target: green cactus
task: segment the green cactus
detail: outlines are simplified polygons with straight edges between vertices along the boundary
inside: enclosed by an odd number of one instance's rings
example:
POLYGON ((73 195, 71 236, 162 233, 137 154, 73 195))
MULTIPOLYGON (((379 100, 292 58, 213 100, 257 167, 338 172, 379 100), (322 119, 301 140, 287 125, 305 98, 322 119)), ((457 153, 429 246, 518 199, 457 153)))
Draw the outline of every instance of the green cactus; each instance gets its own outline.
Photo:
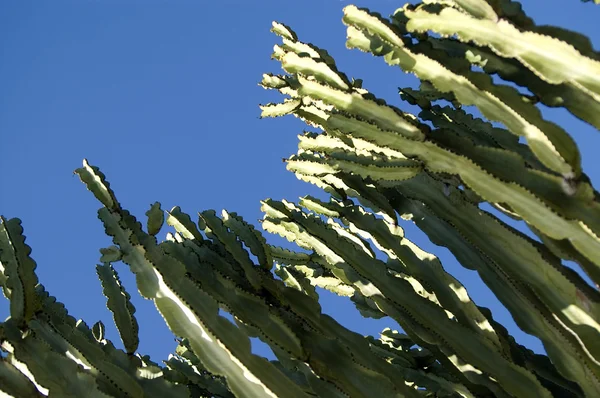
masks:
POLYGON ((287 96, 281 103, 262 105, 262 117, 296 116, 318 131, 300 134, 297 154, 285 159, 287 170, 331 195, 328 201, 306 195, 297 202, 263 200, 261 227, 299 246, 297 250, 271 245, 265 235, 235 212, 206 210, 195 221, 177 206, 165 213, 158 201, 147 212, 146 231, 135 217, 121 206, 104 175, 86 161, 75 172, 102 205, 97 214, 114 245, 102 249, 96 270, 125 350, 106 340, 102 321, 91 326, 75 318, 39 283, 19 219, 0 219, 0 283, 10 303, 10 317, 0 324, 0 391, 10 396, 175 397, 380 397, 460 396, 465 397, 600 397, 600 196, 582 170, 577 145, 565 130, 543 118, 535 103, 564 108, 595 127, 600 127, 600 59, 583 36, 556 27, 539 27, 511 0, 426 0, 421 4, 404 6, 387 19, 369 10, 346 6, 343 21, 348 27, 347 46, 384 58, 385 62, 421 78, 420 89, 399 88, 401 99, 422 108, 418 115, 408 114, 363 89, 361 80, 343 74, 327 51, 301 41, 292 29, 275 21, 271 30, 283 40, 273 52, 286 74, 264 74, 261 85, 287 96), (436 244, 448 248, 465 268, 476 270, 524 331, 541 339, 548 355, 538 355, 519 344, 486 308, 475 303, 459 280, 447 273, 439 259, 408 239, 400 223, 410 219, 436 244), (136 311, 113 266, 117 262, 127 263, 142 297, 152 301, 180 344, 161 366, 140 353, 136 311), (360 336, 321 311, 318 287, 350 299, 364 317, 395 319, 405 333, 384 329, 379 336, 360 336), (485 202, 515 220, 524 221, 541 241, 530 238, 480 206, 485 202), (270 361, 251 353, 250 338, 258 338, 271 347, 276 359, 270 361), (527 87, 533 95, 524 97, 513 87, 493 82, 491 74, 527 87), (562 259, 578 262, 596 287, 562 264, 562 259), (461 106, 475 105, 486 120, 469 114, 461 106), (165 223, 173 229, 161 243, 156 237, 165 223), (220 311, 230 314, 233 324, 220 311))
POLYGON ((135 308, 130 301, 130 296, 125 290, 120 281, 117 273, 110 263, 103 263, 105 264, 96 266, 97 274, 101 281, 103 287, 103 291, 107 298, 107 306, 113 314, 115 323, 119 331, 124 345, 128 354, 132 354, 136 352, 139 342, 138 331, 139 327, 136 319, 134 315, 135 308))

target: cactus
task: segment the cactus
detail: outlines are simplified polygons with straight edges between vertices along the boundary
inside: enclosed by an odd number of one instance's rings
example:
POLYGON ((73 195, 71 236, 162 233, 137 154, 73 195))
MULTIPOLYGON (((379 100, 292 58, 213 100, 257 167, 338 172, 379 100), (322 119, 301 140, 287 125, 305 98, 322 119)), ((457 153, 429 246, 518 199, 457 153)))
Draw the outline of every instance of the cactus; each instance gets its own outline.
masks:
POLYGON ((484 396, 507 397, 600 397, 600 198, 582 169, 576 143, 563 128, 542 118, 535 102, 564 109, 599 128, 600 90, 598 56, 580 35, 557 28, 539 27, 511 0, 428 0, 399 9, 390 18, 353 6, 345 7, 343 21, 348 27, 347 46, 371 54, 422 79, 420 88, 399 88, 400 99, 422 108, 418 116, 406 113, 362 88, 362 80, 345 76, 325 50, 301 41, 292 29, 275 21, 272 31, 283 40, 273 53, 286 74, 264 74, 261 85, 289 97, 280 102, 261 106, 263 117, 297 116, 314 129, 299 136, 298 153, 285 160, 288 171, 331 194, 328 201, 306 196, 295 202, 264 199, 262 229, 285 238, 299 248, 272 246, 262 232, 233 212, 201 211, 196 222, 177 206, 165 212, 157 201, 148 209, 146 227, 121 205, 103 173, 86 161, 75 172, 102 205, 97 214, 114 245, 101 249, 97 272, 124 349, 106 339, 102 322, 90 326, 74 318, 38 281, 20 220, 0 218, 0 283, 10 303, 10 317, 0 324, 0 391, 10 396, 187 397, 359 397, 484 396), (463 284, 447 272, 439 259, 408 239, 400 223, 411 220, 436 244, 448 248, 464 267, 475 270, 508 310, 522 330, 540 338, 548 355, 535 354, 518 343, 487 308, 474 303, 463 284), (129 266, 141 296, 152 301, 180 344, 161 366, 138 352, 139 339, 135 309, 113 265, 119 261, 129 266), (404 331, 383 330, 379 336, 360 336, 321 312, 317 287, 349 298, 364 317, 395 319, 404 331), (534 240, 479 206, 485 202, 512 219, 524 221, 541 241, 534 240), (269 360, 251 353, 250 338, 258 338, 271 347, 276 359, 269 360), (513 87, 493 82, 491 74, 527 87, 533 95, 525 97, 513 87), (579 274, 562 264, 563 259, 577 262, 597 287, 590 286, 579 274), (461 105, 475 105, 485 119, 467 113, 461 105), (161 243, 156 237, 166 223, 172 230, 161 243))
MULTIPOLYGON (((348 26, 348 47, 366 51, 422 79, 422 90, 401 89, 402 98, 423 109, 416 119, 360 88, 339 84, 350 80, 313 44, 309 53, 292 30, 275 23, 272 31, 281 37, 283 44, 276 47, 273 57, 280 61, 286 75, 263 75, 262 87, 278 90, 300 105, 286 110, 323 132, 300 135, 299 152, 287 160, 287 168, 303 180, 315 184, 334 195, 329 204, 302 199, 301 206, 330 220, 324 228, 337 230, 336 218, 350 230, 370 239, 373 244, 388 255, 387 271, 403 276, 418 293, 452 313, 452 317, 465 326, 477 319, 473 313, 460 315, 465 309, 451 308, 449 291, 430 282, 452 286, 439 275, 426 280, 420 268, 400 268, 393 260, 399 256, 402 238, 389 233, 397 227, 389 206, 399 215, 413 219, 436 244, 448 247, 464 266, 476 270, 525 331, 541 338, 557 373, 568 380, 569 390, 591 396, 599 394, 599 292, 561 263, 561 259, 577 261, 595 284, 599 284, 598 195, 581 169, 577 147, 564 130, 545 120, 531 102, 524 101, 514 88, 493 83, 487 73, 498 73, 512 81, 525 82, 524 76, 537 76, 529 81, 533 92, 548 93, 553 87, 588 99, 591 108, 598 105, 593 82, 568 74, 579 62, 563 68, 547 61, 557 51, 546 51, 543 43, 557 42, 589 68, 599 67, 595 57, 568 40, 559 43, 557 35, 544 35, 524 23, 526 15, 519 13, 520 22, 502 16, 503 2, 463 1, 431 1, 400 9, 388 20, 367 10, 348 5, 344 11, 344 21, 348 26), (511 217, 525 221, 545 244, 534 241, 478 206, 484 200, 511 217), (345 200, 355 198, 364 206, 391 220, 373 218, 363 227, 357 226, 357 215, 369 213, 345 200), (459 105, 476 105, 489 120, 503 122, 507 129, 495 127, 462 111, 459 105), (540 41, 530 54, 521 53, 518 47, 528 40, 540 41), (486 66, 491 57, 493 64, 484 73, 471 71, 471 64, 486 66), (485 27, 490 25, 490 36, 469 34, 485 27), (450 100, 453 106, 433 105, 439 99, 450 100), (557 232, 560 228, 569 228, 565 222, 582 229, 557 232), (505 28, 519 33, 513 38, 506 32, 493 31, 505 28), (521 144, 512 134, 525 136, 528 145, 521 144), (357 184, 357 177, 370 187, 369 192, 357 184), (427 34, 427 30, 441 34, 441 39, 427 34), (432 121, 433 129, 418 120, 432 121), (570 201, 574 213, 563 207, 570 201)), ((369 263, 354 242, 355 248, 338 246, 337 254, 350 253, 352 257, 337 258, 323 250, 336 248, 345 238, 340 235, 327 238, 304 219, 320 220, 300 215, 300 207, 282 214, 284 207, 278 207, 279 213, 267 214, 266 228, 324 256, 331 267, 343 263, 383 292, 384 283, 364 272, 375 272, 375 264, 362 271, 353 267, 369 263)), ((450 330, 446 328, 445 341, 437 344, 446 356, 455 355, 465 360, 467 355, 449 341, 450 330)), ((597 127, 595 112, 586 113, 575 101, 565 105, 574 114, 597 127)), ((496 380, 511 395, 522 395, 493 371, 466 360, 496 380)), ((393 311, 383 311, 408 331, 418 311, 395 318, 393 311)), ((490 335, 474 329, 483 338, 497 336, 500 347, 508 347, 489 317, 490 335)), ((263 117, 280 116, 284 112, 276 103, 263 106, 263 117)), ((335 275, 347 284, 347 272, 335 275)), ((441 317, 427 331, 446 321, 441 317)), ((540 379, 542 370, 533 371, 540 379)), ((401 301, 415 303, 416 299, 401 301)))

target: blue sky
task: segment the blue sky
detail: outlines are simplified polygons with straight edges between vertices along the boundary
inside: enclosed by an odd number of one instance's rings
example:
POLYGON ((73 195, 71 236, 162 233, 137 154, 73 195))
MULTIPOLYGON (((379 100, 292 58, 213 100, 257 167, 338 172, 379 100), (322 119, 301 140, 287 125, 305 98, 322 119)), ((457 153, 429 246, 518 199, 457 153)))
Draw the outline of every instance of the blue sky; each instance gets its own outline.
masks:
MULTIPOLYGON (((72 315, 91 324, 101 319, 107 327, 108 337, 120 344, 95 272, 100 248, 111 244, 95 214, 100 205, 72 172, 86 158, 106 174, 122 205, 143 221, 145 212, 154 201, 160 201, 167 210, 176 205, 193 216, 206 208, 234 210, 253 223, 261 217, 259 200, 268 198, 293 200, 319 191, 287 172, 281 159, 296 152, 297 136, 305 126, 295 118, 260 120, 258 105, 281 98, 257 86, 264 72, 281 72, 278 63, 269 59, 274 44, 280 42, 269 30, 273 19, 291 26, 301 39, 327 49, 349 76, 364 79, 364 88, 413 114, 417 110, 401 102, 396 87, 416 86, 419 81, 371 56, 345 49, 345 28, 341 22, 342 8, 350 2, 333 0, 194 1, 190 0, 57 0, 51 1, 5 0, 0 2, 0 200, 0 215, 21 218, 38 267, 37 274, 48 290, 66 305, 72 315)), ((460 267, 446 250, 432 245, 418 229, 404 221, 408 238, 440 257, 446 269, 462 281, 477 304, 492 308, 495 318, 506 325, 518 341, 541 353, 543 349, 538 340, 519 331, 509 316, 475 274, 460 267)), ((597 50, 600 46, 600 31, 597 27, 598 8, 575 0, 537 0, 525 2, 525 11, 539 23, 559 25, 589 35, 597 50)), ((140 324, 141 352, 160 362, 172 351, 176 343, 151 303, 140 298, 127 267, 118 263, 117 270, 133 298, 140 324)), ((543 110, 546 116, 569 130, 581 148, 584 168, 597 188, 600 181, 600 163, 595 152, 600 146, 600 133, 561 110, 543 110)), ((324 293, 322 309, 356 332, 375 335, 385 327, 397 327, 390 319, 364 320, 348 300, 324 293)), ((388 15, 405 2, 373 0, 352 3, 388 15)), ((0 317, 8 316, 7 302, 1 298, 0 317)), ((256 352, 266 356, 267 351, 257 344, 256 352)), ((269 242, 278 244, 282 241, 269 234, 269 242)))

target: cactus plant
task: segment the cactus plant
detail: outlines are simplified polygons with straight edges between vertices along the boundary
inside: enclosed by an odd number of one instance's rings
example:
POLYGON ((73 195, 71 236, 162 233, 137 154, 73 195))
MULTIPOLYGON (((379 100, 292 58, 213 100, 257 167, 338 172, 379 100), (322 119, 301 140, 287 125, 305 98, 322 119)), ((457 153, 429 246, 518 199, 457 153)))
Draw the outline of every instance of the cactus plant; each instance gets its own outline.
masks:
POLYGON ((9 319, 1 323, 0 391, 11 396, 340 397, 386 396, 393 397, 448 396, 477 397, 600 397, 600 197, 583 170, 577 144, 564 129, 543 118, 535 102, 565 109, 596 128, 600 127, 600 61, 575 32, 536 26, 512 0, 428 0, 398 9, 390 18, 353 6, 345 7, 343 20, 348 30, 347 47, 372 54, 422 79, 420 88, 399 88, 400 99, 422 108, 418 115, 408 114, 364 89, 360 79, 349 79, 325 50, 301 41, 292 29, 276 21, 271 29, 282 41, 273 54, 286 74, 264 74, 261 85, 287 96, 284 102, 262 105, 262 117, 297 116, 313 129, 299 136, 298 152, 285 160, 288 171, 330 194, 328 201, 305 195, 297 203, 267 199, 262 202, 262 229, 291 241, 297 249, 276 246, 258 229, 233 212, 201 211, 196 222, 177 206, 165 212, 157 201, 148 209, 146 228, 120 203, 101 170, 85 161, 75 172, 102 205, 97 214, 114 246, 101 249, 97 273, 125 349, 120 349, 104 337, 104 325, 75 320, 39 283, 19 219, 0 219, 0 284, 11 303, 9 319), (448 248, 465 268, 476 270, 523 331, 540 338, 548 355, 536 354, 519 343, 488 309, 473 301, 462 284, 445 270, 440 260, 407 238, 401 223, 411 220, 436 244, 448 248), (138 352, 138 324, 133 305, 112 264, 127 263, 142 297, 152 301, 179 343, 175 351, 161 366, 138 352), (384 329, 379 336, 360 336, 321 311, 318 287, 351 299, 363 317, 393 318, 404 330, 384 329), (270 361, 252 353, 249 338, 258 338, 271 347, 276 358, 270 361), (483 204, 527 225, 539 241, 519 231, 483 204), (532 97, 492 79, 493 75, 528 88, 532 97), (562 263, 575 260, 596 287, 562 263), (156 237, 166 224, 173 228, 162 242, 156 237), (461 105, 475 105, 481 115, 468 114, 461 105))

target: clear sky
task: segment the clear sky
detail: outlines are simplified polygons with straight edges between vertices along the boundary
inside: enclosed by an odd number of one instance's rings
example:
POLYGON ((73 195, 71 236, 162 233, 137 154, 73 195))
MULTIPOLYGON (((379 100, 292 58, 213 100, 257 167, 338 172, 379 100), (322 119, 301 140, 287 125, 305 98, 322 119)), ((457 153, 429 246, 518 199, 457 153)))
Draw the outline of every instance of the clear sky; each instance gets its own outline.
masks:
MULTIPOLYGON (((90 325, 101 319, 107 327, 108 337, 121 346, 95 272, 99 248, 111 245, 96 214, 99 203, 72 172, 86 158, 105 173, 122 205, 143 221, 150 204, 159 200, 167 210, 178 204, 195 219, 196 212, 209 209, 236 211, 254 224, 261 217, 259 200, 266 198, 296 200, 300 196, 317 193, 315 187, 298 181, 280 160, 296 152, 297 138, 305 126, 295 118, 259 120, 259 105, 282 98, 257 86, 263 73, 281 71, 278 63, 270 60, 273 45, 280 40, 269 32, 273 19, 291 26, 301 39, 327 49, 349 76, 364 79, 364 88, 411 113, 416 110, 401 101, 396 88, 419 85, 416 79, 367 54, 345 49, 345 28, 341 21, 342 8, 350 2, 334 0, 257 0, 253 1, 147 0, 1 0, 0 11, 0 215, 21 218, 38 267, 37 274, 50 293, 64 303, 73 317, 82 318, 90 325)), ((492 308, 495 318, 507 326, 518 341, 541 353, 540 341, 521 332, 475 273, 460 267, 445 249, 432 245, 418 229, 404 221, 408 238, 440 257, 446 269, 462 281, 477 304, 492 308)), ((524 10, 540 24, 558 25, 589 35, 597 50, 600 46, 600 31, 597 24, 600 8, 574 0, 534 0, 525 2, 524 10)), ((127 266, 118 263, 117 270, 133 298, 140 324, 140 352, 160 362, 174 349, 175 342, 151 302, 140 299, 127 266)), ((580 144, 584 168, 597 188, 600 184, 599 132, 560 109, 543 113, 566 128, 580 144)), ((349 300, 323 293, 322 308, 347 327, 362 334, 375 335, 385 327, 398 327, 389 317, 377 321, 362 318, 349 300)), ((403 1, 375 0, 353 2, 389 16, 403 1)), ((7 301, 0 297, 0 318, 8 315, 7 301)), ((267 349, 257 344, 256 352, 267 356, 267 349)), ((269 234, 269 242, 281 245, 281 240, 269 234)))

